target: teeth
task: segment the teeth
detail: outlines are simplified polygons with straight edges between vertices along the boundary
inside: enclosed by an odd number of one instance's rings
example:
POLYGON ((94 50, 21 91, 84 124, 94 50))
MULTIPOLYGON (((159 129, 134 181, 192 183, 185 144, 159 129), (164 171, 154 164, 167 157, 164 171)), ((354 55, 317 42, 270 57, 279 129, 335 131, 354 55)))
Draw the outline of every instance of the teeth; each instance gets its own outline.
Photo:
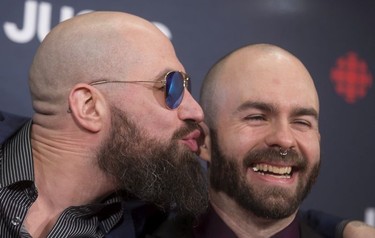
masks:
POLYGON ((266 172, 270 172, 274 174, 281 175, 285 175, 285 176, 290 178, 290 174, 292 170, 292 167, 290 166, 284 167, 280 167, 264 164, 255 164, 252 169, 256 172, 261 172, 259 173, 263 174, 266 172))

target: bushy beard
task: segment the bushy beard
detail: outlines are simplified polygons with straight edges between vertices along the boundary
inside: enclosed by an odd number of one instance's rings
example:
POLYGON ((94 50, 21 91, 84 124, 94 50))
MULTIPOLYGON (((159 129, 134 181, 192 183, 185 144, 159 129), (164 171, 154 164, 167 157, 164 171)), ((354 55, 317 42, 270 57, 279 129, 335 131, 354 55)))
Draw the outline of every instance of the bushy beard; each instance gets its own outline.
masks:
POLYGON ((156 139, 152 139, 133 122, 127 117, 125 113, 115 108, 112 108, 112 123, 111 132, 108 138, 99 150, 98 161, 100 168, 108 174, 114 177, 118 184, 119 190, 125 190, 126 194, 144 201, 152 203, 164 210, 174 210, 178 213, 184 215, 197 216, 205 212, 208 206, 207 183, 204 171, 195 154, 183 146, 178 144, 178 140, 198 128, 198 124, 191 122, 187 122, 185 127, 175 132, 169 143, 164 143, 156 139))
POLYGON ((285 157, 281 158, 279 151, 272 148, 261 150, 248 152, 241 164, 236 158, 226 157, 220 149, 217 138, 217 134, 213 131, 210 131, 211 139, 212 154, 211 163, 209 168, 210 186, 217 192, 221 191, 225 193, 235 201, 242 208, 258 217, 268 219, 280 219, 291 216, 298 208, 310 191, 312 186, 315 182, 319 173, 320 161, 309 168, 305 158, 301 157, 293 150, 289 151, 285 157), (300 175, 296 191, 293 193, 283 188, 275 186, 264 187, 260 188, 247 180, 246 175, 241 171, 246 171, 250 166, 257 163, 266 162, 270 163, 274 161, 279 161, 281 160, 291 162, 298 167, 300 175))

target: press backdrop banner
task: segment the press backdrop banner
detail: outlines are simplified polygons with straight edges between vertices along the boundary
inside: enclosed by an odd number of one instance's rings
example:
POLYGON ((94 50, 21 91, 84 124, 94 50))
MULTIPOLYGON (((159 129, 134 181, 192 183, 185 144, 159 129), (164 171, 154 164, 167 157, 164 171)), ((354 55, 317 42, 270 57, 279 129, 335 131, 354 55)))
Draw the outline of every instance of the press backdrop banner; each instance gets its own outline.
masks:
POLYGON ((375 226, 375 93, 374 84, 375 62, 375 0, 343 0, 339 1, 327 0, 175 0, 79 0, 47 0, 43 1, 29 0, 1 0, 0 5, 0 66, 0 110, 24 116, 32 116, 32 110, 27 83, 29 67, 36 49, 49 30, 59 22, 81 13, 96 10, 108 10, 123 11, 135 14, 154 22, 171 40, 176 48, 177 54, 193 81, 193 95, 197 100, 202 78, 210 66, 220 57, 232 50, 246 44, 264 42, 278 45, 290 51, 302 60, 313 76, 320 96, 321 104, 322 167, 320 177, 312 192, 304 203, 302 208, 314 208, 341 216, 361 219, 375 226))

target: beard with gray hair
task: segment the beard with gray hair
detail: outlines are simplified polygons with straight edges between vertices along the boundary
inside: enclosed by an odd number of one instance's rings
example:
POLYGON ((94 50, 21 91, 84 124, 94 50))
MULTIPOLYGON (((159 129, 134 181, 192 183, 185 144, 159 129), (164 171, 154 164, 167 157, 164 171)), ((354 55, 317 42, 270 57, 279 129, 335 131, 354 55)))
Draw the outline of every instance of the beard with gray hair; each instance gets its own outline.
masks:
POLYGON ((112 117, 111 130, 107 140, 102 145, 98 153, 98 161, 100 168, 108 174, 114 177, 118 184, 119 190, 124 190, 126 194, 144 201, 152 203, 164 210, 173 210, 182 215, 188 215, 196 217, 205 212, 208 206, 208 197, 206 175, 195 154, 184 146, 178 145, 178 140, 199 127, 196 123, 187 121, 185 126, 176 131, 169 143, 164 143, 156 139, 151 138, 132 121, 127 117, 126 113, 116 108, 112 108, 111 113, 112 117))

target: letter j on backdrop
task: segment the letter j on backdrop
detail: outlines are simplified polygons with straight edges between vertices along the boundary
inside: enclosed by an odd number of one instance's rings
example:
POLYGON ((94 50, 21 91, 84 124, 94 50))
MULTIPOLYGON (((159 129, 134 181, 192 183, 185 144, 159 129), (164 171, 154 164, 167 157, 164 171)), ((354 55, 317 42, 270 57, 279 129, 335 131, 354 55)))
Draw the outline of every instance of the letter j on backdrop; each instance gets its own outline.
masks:
MULTIPOLYGON (((6 21, 3 26, 5 34, 11 41, 22 44, 27 43, 34 39, 36 35, 41 42, 51 29, 52 8, 52 4, 47 2, 39 2, 32 0, 27 0, 24 5, 23 24, 22 26, 17 26, 17 23, 6 21)), ((69 6, 62 6, 60 10, 60 22, 70 18, 74 16, 74 9, 69 6)), ((77 13, 77 15, 92 11, 90 10, 84 10, 77 13)))

